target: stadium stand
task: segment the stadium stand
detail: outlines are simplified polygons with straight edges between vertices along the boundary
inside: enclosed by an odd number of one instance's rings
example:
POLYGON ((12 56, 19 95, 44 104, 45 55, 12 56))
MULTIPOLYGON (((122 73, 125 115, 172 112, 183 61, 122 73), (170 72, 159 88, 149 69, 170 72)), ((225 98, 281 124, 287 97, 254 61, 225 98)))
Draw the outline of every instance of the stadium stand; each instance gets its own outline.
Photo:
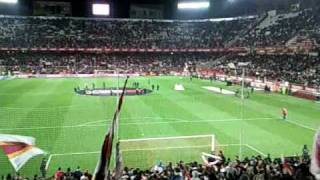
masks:
POLYGON ((309 31, 313 32, 318 30, 319 24, 319 19, 318 8, 314 9, 310 9, 298 12, 292 13, 273 15, 268 15, 261 23, 257 25, 255 29, 249 32, 244 38, 240 39, 238 45, 243 45, 243 44, 247 45, 256 46, 278 46, 285 45, 287 41, 294 37, 299 33, 305 31, 309 31))
MULTIPOLYGON (((237 180, 235 179, 248 180, 252 179, 257 180, 278 180, 282 179, 303 180, 312 180, 314 179, 313 175, 309 172, 310 160, 307 156, 303 155, 300 157, 294 157, 279 159, 273 159, 269 156, 265 157, 257 156, 247 157, 241 160, 236 156, 234 160, 225 157, 222 151, 219 154, 222 160, 217 164, 213 166, 207 165, 197 162, 186 163, 182 161, 175 163, 162 164, 162 162, 160 162, 150 169, 144 169, 124 167, 121 180, 145 180, 149 179, 156 180, 181 180, 185 179, 200 180, 237 180)), ((92 180, 92 174, 86 170, 81 170, 79 167, 73 171, 68 167, 65 172, 60 168, 56 171, 54 175, 50 174, 48 178, 58 180, 66 179, 71 180, 92 180)), ((6 177, 2 176, 2 179, 10 180, 25 179, 19 174, 14 175, 8 174, 6 177)), ((36 174, 33 179, 44 179, 36 174)))
POLYGON ((67 74, 90 74, 94 73, 94 70, 107 70, 111 72, 116 70, 118 68, 122 72, 129 73, 137 73, 142 74, 150 72, 157 74, 170 74, 170 72, 182 72, 187 62, 196 62, 199 64, 212 61, 220 54, 213 55, 200 53, 177 53, 173 54, 153 53, 151 57, 149 53, 140 53, 136 54, 132 53, 102 54, 90 54, 82 53, 76 54, 64 53, 23 53, 19 52, 17 53, 7 52, 5 53, 0 53, 0 66, 5 66, 8 71, 14 71, 32 74, 58 74, 62 73, 67 74))
MULTIPOLYGON (((127 48, 157 49, 172 48, 209 48, 244 47, 248 49, 258 47, 280 46, 285 47, 291 39, 298 43, 297 36, 304 35, 313 40, 312 46, 317 46, 320 42, 320 26, 319 7, 298 12, 258 18, 247 18, 216 22, 208 20, 200 21, 166 21, 144 20, 116 20, 49 17, 32 17, 0 16, 0 47, 4 48, 0 53, 0 68, 4 67, 6 71, 29 74, 92 74, 97 70, 105 70, 114 71, 121 66, 120 71, 127 73, 140 73, 169 74, 173 72, 183 72, 186 63, 195 63, 199 66, 216 61, 215 66, 220 68, 224 74, 233 73, 226 67, 229 63, 250 62, 248 75, 252 77, 261 78, 267 77, 274 80, 281 80, 313 87, 320 87, 320 61, 319 56, 312 56, 308 54, 257 54, 248 52, 244 54, 200 53, 191 52, 187 53, 155 53, 151 56, 147 53, 126 53, 122 52, 109 54, 99 53, 72 53, 36 52, 20 50, 5 50, 5 48, 127 48), (234 36, 240 39, 234 40, 234 36), (239 33, 244 35, 239 37, 239 33)), ((125 168, 122 179, 164 179, 175 180, 190 179, 194 180, 207 179, 260 179, 288 179, 303 180, 314 179, 309 170, 310 160, 298 157, 287 160, 272 159, 255 156, 241 160, 237 158, 233 161, 226 159, 215 167, 208 167, 197 162, 185 163, 181 161, 176 164, 158 165, 156 169, 143 170, 125 168)), ((56 177, 53 179, 91 179, 90 172, 82 171, 79 168, 73 172, 69 169, 60 173, 61 177, 56 177)), ((7 180, 24 178, 18 174, 14 175, 8 175, 1 178, 7 180)), ((39 179, 36 175, 34 179, 39 179)))
POLYGON ((128 20, 109 20, 70 18, 52 18, 30 17, 22 17, 2 16, 0 22, 1 32, 0 30, 1 42, 0 47, 29 48, 109 48, 213 48, 224 47, 224 43, 239 33, 238 31, 245 28, 255 21, 255 19, 239 19, 228 21, 212 22, 208 20, 202 21, 156 21, 140 20, 136 21, 128 20))
MULTIPOLYGON (((161 71, 165 74, 174 69, 179 71, 185 62, 192 61, 199 63, 199 61, 213 61, 222 55, 215 53, 199 53, 195 56, 187 56, 182 53, 171 56, 169 48, 185 48, 189 49, 200 48, 249 47, 289 46, 309 42, 308 48, 314 49, 319 41, 319 16, 316 12, 320 8, 315 8, 293 13, 274 15, 264 15, 259 18, 242 18, 225 21, 198 20, 192 21, 166 21, 144 20, 121 20, 68 18, 44 17, 32 17, 0 16, 0 47, 3 48, 0 54, 1 63, 7 70, 28 73, 54 74, 59 73, 92 73, 96 70, 103 69, 107 70, 113 67, 126 65, 129 72, 136 71, 140 72, 161 71), (131 53, 117 55, 88 53, 67 54, 55 53, 45 53, 33 52, 25 53, 28 49, 19 50, 19 48, 70 48, 98 48, 129 49, 134 48, 161 49, 168 48, 169 52, 165 53, 154 53, 152 57, 147 55, 142 55, 138 53, 130 54, 131 53), (154 68, 152 64, 161 64, 161 70, 154 68), (17 48, 14 52, 5 48, 17 48)), ((319 70, 317 57, 295 55, 254 56, 249 52, 249 56, 238 57, 234 55, 226 61, 233 61, 250 60, 254 66, 259 66, 257 72, 251 72, 251 76, 258 73, 264 74, 273 79, 283 79, 290 82, 311 85, 319 84, 319 70), (267 60, 272 63, 263 63, 259 65, 259 59, 267 60), (300 66, 291 66, 293 61, 299 61, 300 66), (262 70, 269 71, 266 73, 261 73, 262 70), (306 60, 301 63, 301 59, 306 60)))
MULTIPOLYGON (((296 55, 252 55, 242 56, 234 55, 228 56, 225 60, 221 62, 225 66, 230 63, 246 62, 250 62, 247 74, 249 76, 263 79, 265 77, 275 80, 282 80, 290 82, 290 83, 303 84, 307 86, 315 86, 320 84, 320 68, 319 64, 320 62, 318 57, 301 55, 294 54, 296 55)), ((229 73, 227 68, 225 73, 229 73)))
MULTIPOLYGON (((50 53, 16 53, 8 52, 6 53, 0 53, 0 66, 6 67, 7 71, 19 72, 31 74, 92 74, 96 70, 105 70, 114 71, 117 67, 121 67, 121 72, 145 74, 143 73, 166 74, 170 74, 170 72, 182 72, 186 63, 191 62, 195 63, 199 66, 214 61, 220 54, 192 53, 177 53, 173 54, 153 53, 151 57, 149 53, 143 53, 137 54, 129 53, 107 54, 88 54, 84 53, 76 54, 64 53, 66 54, 50 53)), ((217 63, 226 67, 228 63, 246 62, 250 62, 248 75, 252 77, 263 79, 265 77, 272 80, 282 80, 297 84, 302 84, 306 86, 316 86, 320 84, 320 61, 317 56, 299 55, 300 54, 290 55, 259 55, 249 54, 245 56, 241 55, 231 54, 222 59, 217 63)), ((228 74, 228 68, 224 68, 224 73, 228 74)))

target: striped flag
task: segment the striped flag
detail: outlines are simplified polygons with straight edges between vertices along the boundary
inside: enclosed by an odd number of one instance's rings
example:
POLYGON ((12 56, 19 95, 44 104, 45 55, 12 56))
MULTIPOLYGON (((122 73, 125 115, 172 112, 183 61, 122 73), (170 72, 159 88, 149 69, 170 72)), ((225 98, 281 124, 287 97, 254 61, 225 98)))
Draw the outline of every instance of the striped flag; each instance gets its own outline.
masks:
POLYGON ((311 160, 310 172, 317 178, 315 179, 320 179, 320 131, 319 129, 315 135, 314 139, 313 150, 311 160))
POLYGON ((99 180, 110 179, 110 177, 109 168, 111 159, 113 142, 116 125, 118 116, 120 112, 122 105, 125 92, 127 84, 129 77, 127 77, 124 84, 121 95, 119 98, 118 105, 114 114, 113 120, 110 128, 105 136, 104 142, 102 146, 100 158, 97 164, 94 177, 95 180, 99 180))
POLYGON ((9 160, 17 173, 27 162, 29 160, 34 157, 38 155, 45 154, 45 152, 39 148, 35 147, 35 140, 33 137, 23 136, 4 134, 0 134, 0 148, 2 149, 9 159, 9 160))
POLYGON ((120 179, 122 175, 122 155, 120 149, 120 142, 117 142, 116 147, 116 163, 115 172, 115 176, 114 174, 115 179, 120 179))
POLYGON ((110 127, 108 132, 105 136, 105 138, 104 142, 102 146, 100 158, 95 171, 95 179, 98 180, 104 180, 109 173, 108 172, 111 158, 112 152, 112 145, 114 134, 114 122, 112 122, 112 126, 110 127))

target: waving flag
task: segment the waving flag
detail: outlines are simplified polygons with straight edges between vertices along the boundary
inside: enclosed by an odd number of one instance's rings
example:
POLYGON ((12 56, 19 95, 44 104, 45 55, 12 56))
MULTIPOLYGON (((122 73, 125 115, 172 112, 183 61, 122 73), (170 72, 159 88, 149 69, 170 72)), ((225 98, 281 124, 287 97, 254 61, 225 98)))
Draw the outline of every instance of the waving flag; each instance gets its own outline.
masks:
POLYGON ((110 127, 108 132, 105 136, 105 138, 104 142, 102 146, 100 158, 95 171, 95 179, 98 180, 109 179, 105 176, 109 174, 108 173, 111 157, 112 153, 112 146, 114 135, 114 122, 112 122, 112 126, 110 127))
POLYGON ((94 180, 99 180, 110 179, 109 167, 111 159, 114 136, 116 125, 118 123, 117 121, 122 105, 127 83, 129 77, 127 77, 124 84, 121 95, 118 101, 118 105, 114 114, 113 120, 111 126, 105 136, 104 142, 102 146, 100 158, 97 164, 95 171, 94 180))
POLYGON ((115 172, 115 176, 114 174, 115 179, 120 179, 122 175, 122 155, 120 149, 120 142, 117 142, 116 147, 116 163, 115 172))
POLYGON ((2 134, 0 134, 0 148, 2 149, 9 159, 16 172, 20 170, 22 166, 26 164, 28 160, 38 155, 45 154, 45 152, 39 148, 35 147, 35 139, 32 137, 14 135, 2 134))
POLYGON ((315 179, 320 179, 320 130, 318 130, 314 138, 314 142, 312 155, 311 160, 310 172, 317 178, 315 179))

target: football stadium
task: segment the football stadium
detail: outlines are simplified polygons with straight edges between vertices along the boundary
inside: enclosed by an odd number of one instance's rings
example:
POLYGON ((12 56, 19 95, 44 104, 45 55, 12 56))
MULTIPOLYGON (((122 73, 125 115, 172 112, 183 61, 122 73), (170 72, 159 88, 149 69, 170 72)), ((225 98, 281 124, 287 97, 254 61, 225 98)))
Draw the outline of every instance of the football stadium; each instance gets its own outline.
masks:
POLYGON ((0 35, 0 175, 3 180, 37 179, 74 180, 109 179, 120 180, 208 180, 252 180, 276 180, 280 179, 309 180, 320 178, 320 92, 320 3, 312 0, 256 3, 254 7, 248 5, 254 0, 224 1, 218 0, 196 1, 179 0, 170 2, 162 1, 96 1, 48 1, 16 1, 0 0, 0 35))

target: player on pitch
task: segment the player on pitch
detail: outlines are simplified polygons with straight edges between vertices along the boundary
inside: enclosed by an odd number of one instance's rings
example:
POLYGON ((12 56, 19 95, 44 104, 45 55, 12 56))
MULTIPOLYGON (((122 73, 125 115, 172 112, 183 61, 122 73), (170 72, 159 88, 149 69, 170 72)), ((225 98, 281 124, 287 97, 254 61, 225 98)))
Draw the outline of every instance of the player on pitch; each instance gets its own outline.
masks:
POLYGON ((288 119, 287 118, 288 112, 287 108, 282 108, 283 121, 284 120, 288 119))

